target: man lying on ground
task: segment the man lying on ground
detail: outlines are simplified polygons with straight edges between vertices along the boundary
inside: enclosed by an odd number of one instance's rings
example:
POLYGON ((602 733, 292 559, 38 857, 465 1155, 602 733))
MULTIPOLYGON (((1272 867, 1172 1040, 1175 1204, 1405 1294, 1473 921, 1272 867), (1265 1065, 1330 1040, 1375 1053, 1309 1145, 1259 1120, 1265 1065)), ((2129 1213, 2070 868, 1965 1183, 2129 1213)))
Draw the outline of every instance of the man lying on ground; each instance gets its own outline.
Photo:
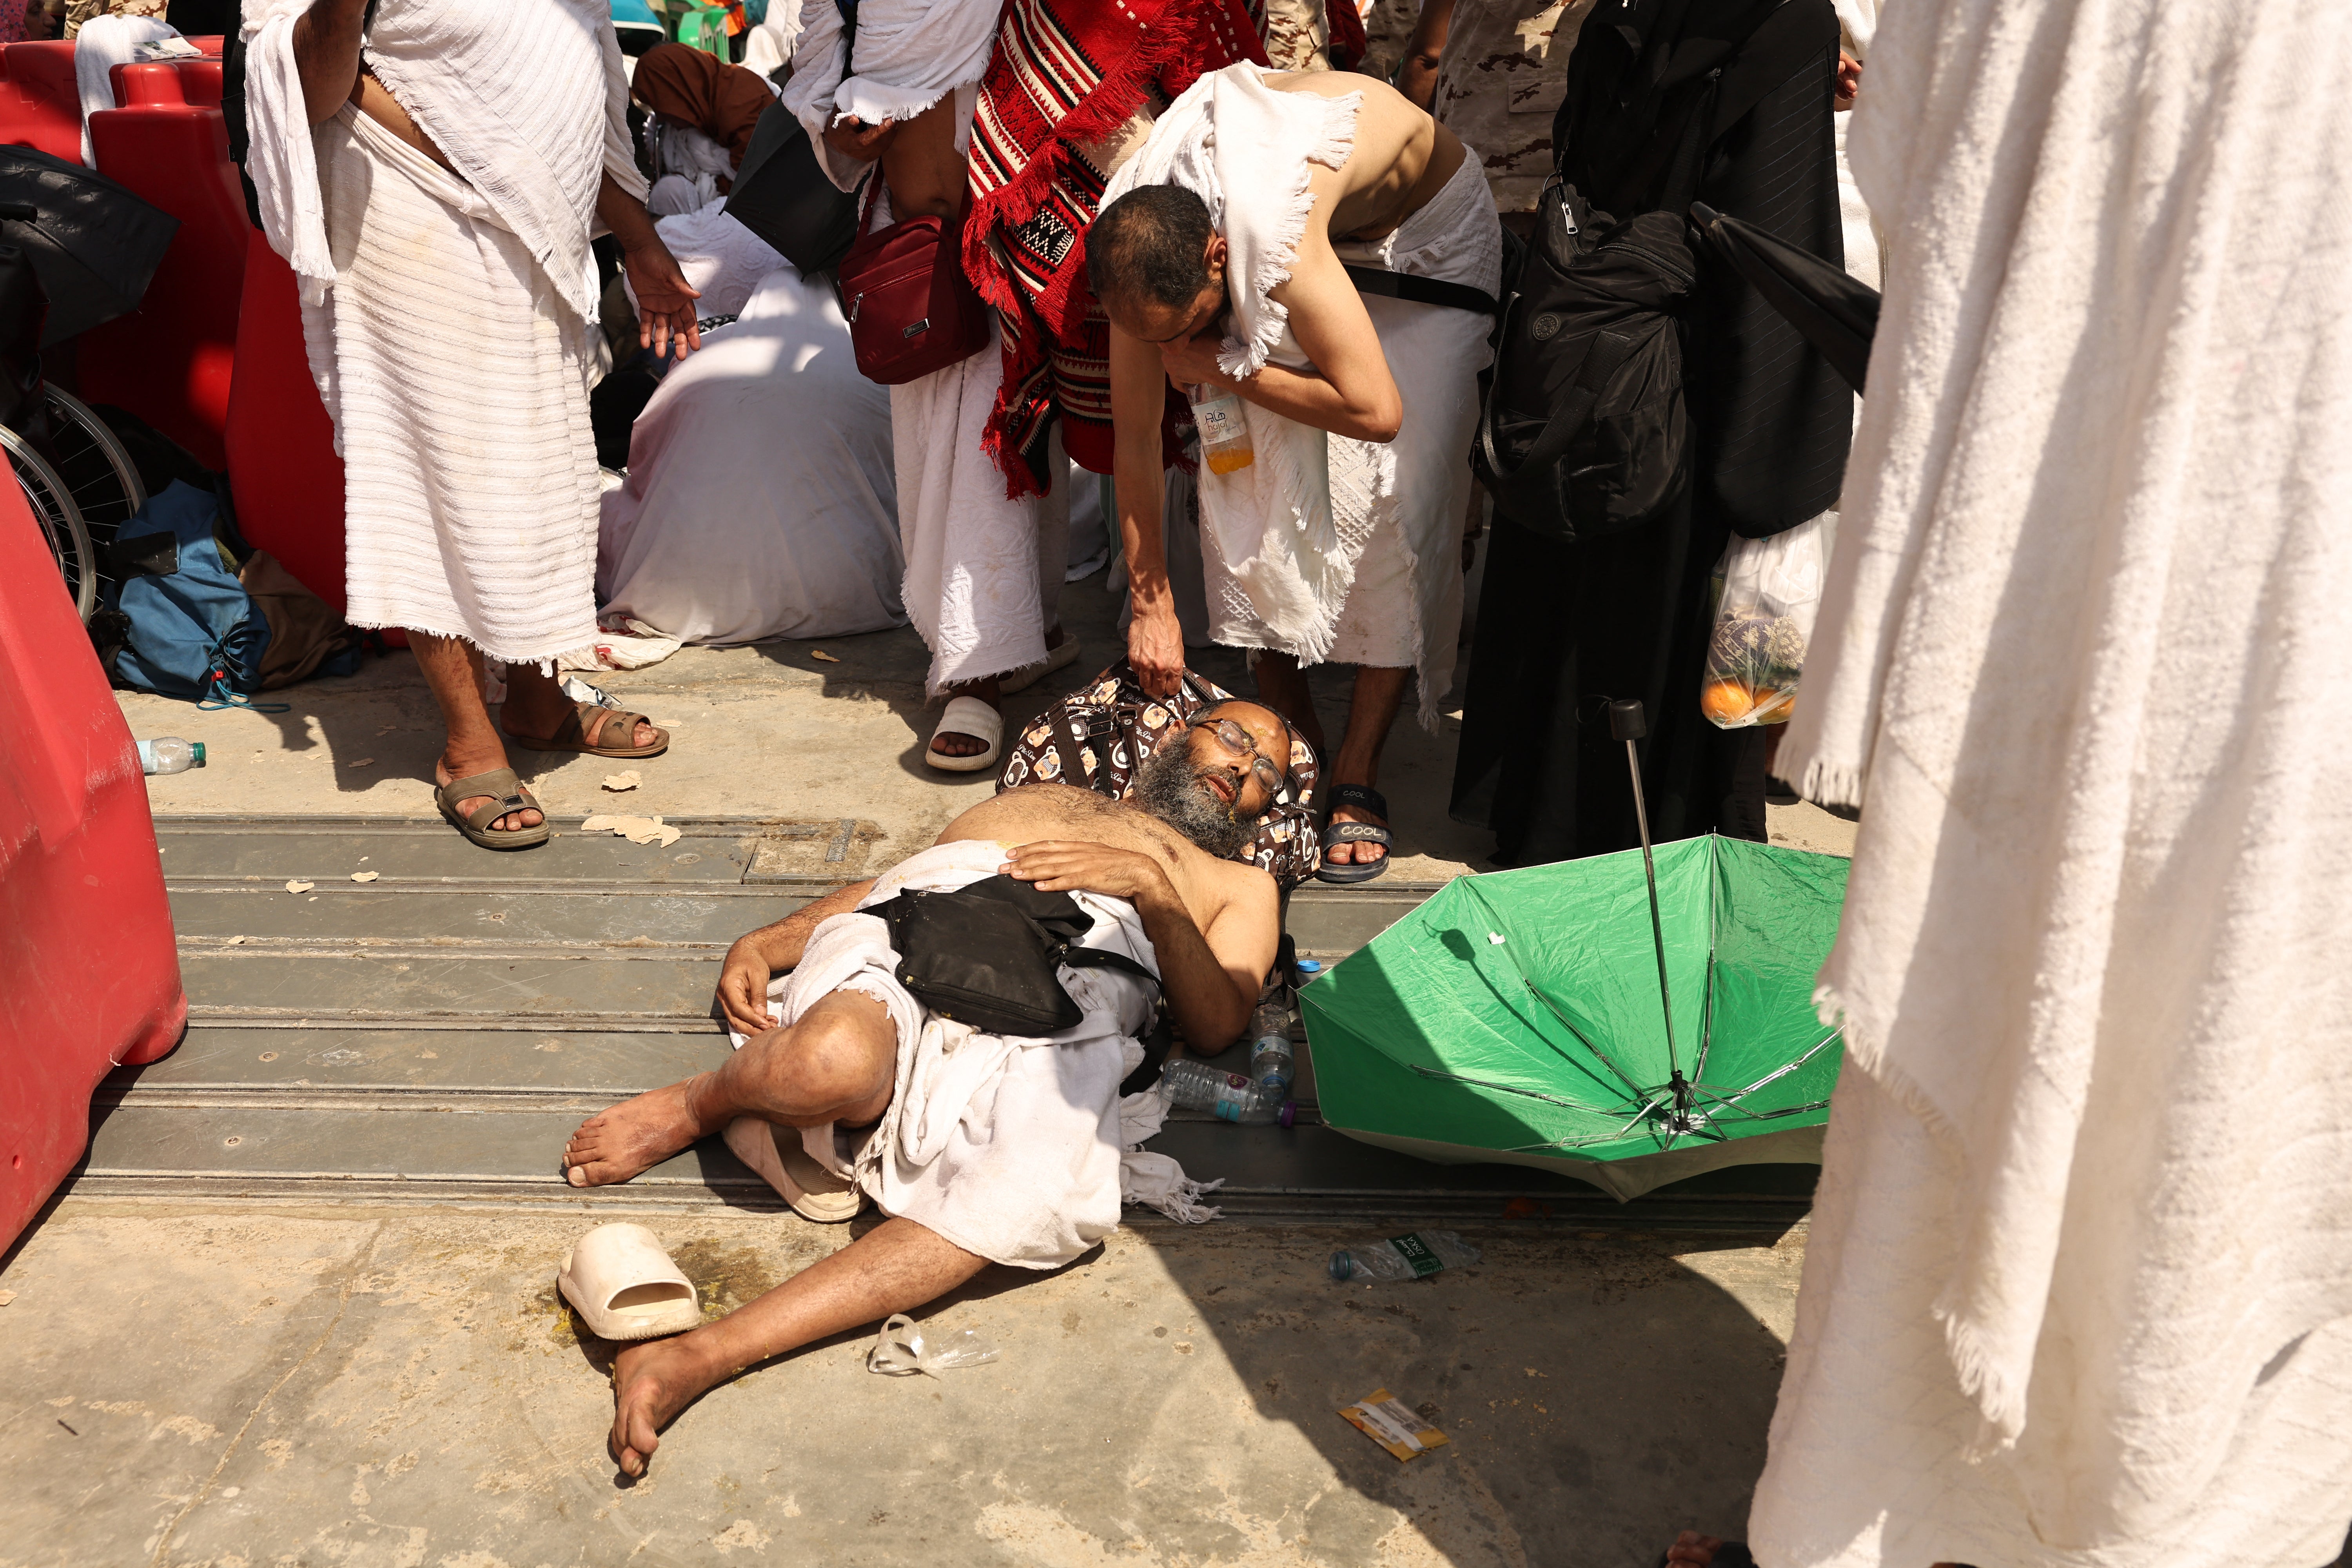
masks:
POLYGON ((1255 460, 1234 472, 1201 471, 1202 543, 1215 641, 1255 650, 1260 693, 1328 759, 1324 880, 1363 881, 1385 870, 1387 805, 1375 787, 1379 757, 1410 678, 1418 673, 1421 721, 1433 731, 1453 673, 1463 591, 1456 547, 1472 481, 1467 461, 1492 317, 1476 308, 1499 287, 1500 226, 1476 154, 1391 88, 1350 72, 1274 72, 1239 64, 1202 78, 1158 119, 1143 146, 1112 180, 1087 241, 1090 279, 1108 316, 1118 500, 1135 604, 1128 652, 1148 692, 1166 693, 1185 661, 1161 546, 1161 409, 1171 381, 1242 398, 1255 460), (1301 666, 1327 660, 1358 665, 1346 733, 1336 755, 1326 749, 1301 666), (1348 265, 1453 285, 1448 304, 1360 295, 1348 265))
POLYGON ((1186 732, 1155 749, 1125 802, 1055 783, 1009 789, 955 818, 933 846, 872 880, 845 888, 734 943, 719 985, 725 1021, 750 1038, 721 1068, 636 1098, 583 1124, 565 1151, 568 1177, 575 1186, 625 1182, 702 1137, 720 1132, 805 1214, 845 1220, 870 1195, 889 1220, 736 1312, 681 1336, 626 1347, 615 1363, 616 1414, 609 1446, 625 1473, 643 1474, 662 1428, 699 1394, 754 1363, 929 1301, 966 1281, 988 1260, 1045 1270, 1070 1262, 1116 1226, 1122 1197, 1118 1083, 1139 1061, 1155 988, 1114 968, 1063 968, 1060 979, 1087 1016, 1076 1027, 1045 1039, 990 1037, 928 1012, 898 980, 889 925, 866 910, 911 889, 950 890, 1003 873, 1047 892, 1069 891, 1094 921, 1082 944, 1124 954, 1158 976, 1161 1000, 1187 1041, 1231 1041, 1244 1029, 1280 939, 1276 888, 1266 871, 1232 860, 1282 784, 1292 738, 1276 714, 1234 700, 1196 712, 1186 732))

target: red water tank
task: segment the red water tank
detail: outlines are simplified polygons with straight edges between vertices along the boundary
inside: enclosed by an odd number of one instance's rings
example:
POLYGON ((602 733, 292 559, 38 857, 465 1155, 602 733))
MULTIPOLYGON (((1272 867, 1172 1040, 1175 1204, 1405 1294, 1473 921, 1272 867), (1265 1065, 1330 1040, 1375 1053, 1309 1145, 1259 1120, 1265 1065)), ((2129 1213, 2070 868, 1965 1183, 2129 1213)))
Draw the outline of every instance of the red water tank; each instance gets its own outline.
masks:
POLYGON ((82 161, 80 101, 74 68, 75 45, 69 40, 13 42, 0 47, 0 144, 26 145, 79 164, 82 161))
POLYGON ((16 484, 0 484, 0 701, 12 715, 10 742, 0 750, 0 1252, 5 1252, 87 1148, 90 1092, 115 1064, 152 1062, 177 1044, 188 1014, 148 798, 133 742, 44 541, 16 484))
POLYGON ((152 103, 175 104, 181 103, 219 109, 223 94, 223 64, 216 57, 195 60, 121 64, 110 68, 110 81, 116 106, 124 108, 152 103))
POLYGON ((271 552, 298 579, 341 612, 345 606, 344 470, 333 448, 333 432, 308 363, 295 276, 260 231, 251 230, 236 342, 236 372, 228 402, 226 447, 239 528, 250 542, 271 552))
POLYGON ((182 77, 198 67, 126 67, 144 101, 91 114, 89 125, 99 171, 182 221, 139 309, 85 332, 80 339, 78 389, 87 402, 114 404, 145 419, 213 468, 226 466, 225 429, 250 225, 219 109, 187 103, 182 77))

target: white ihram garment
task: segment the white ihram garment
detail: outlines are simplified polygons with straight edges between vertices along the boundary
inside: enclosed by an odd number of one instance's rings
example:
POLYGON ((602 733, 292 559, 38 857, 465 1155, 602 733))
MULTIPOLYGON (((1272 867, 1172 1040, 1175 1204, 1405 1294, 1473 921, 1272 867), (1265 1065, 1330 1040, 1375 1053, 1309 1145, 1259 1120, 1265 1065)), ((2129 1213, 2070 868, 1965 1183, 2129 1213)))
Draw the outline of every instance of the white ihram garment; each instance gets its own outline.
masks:
POLYGON ((704 347, 667 374, 633 426, 626 482, 604 495, 598 593, 606 622, 641 621, 689 643, 714 645, 848 635, 904 625, 898 594, 903 570, 895 510, 889 397, 856 371, 846 324, 830 288, 785 264, 770 272, 734 321, 704 334, 704 347))
POLYGON ((1852 139, 1853 168, 1889 242, 1886 295, 1821 620, 1782 764, 1812 798, 1864 805, 1841 933, 1821 977, 1824 1010, 1844 1014, 1848 1068, 1832 1114, 1793 1340, 1750 1536, 1767 1568, 1958 1561, 2013 1568, 2305 1568, 2334 1558, 2352 1510, 2352 795, 2341 668, 2352 634, 2352 22, 2339 0, 1955 0, 1891 7, 1874 41, 1852 139))
MULTIPOLYGON (((980 353, 890 390, 900 531, 907 569, 902 602, 932 655, 926 689, 934 697, 951 686, 1006 673, 1045 659, 1045 632, 1055 613, 1067 546, 1068 485, 1057 484, 1047 497, 1008 498, 1006 480, 984 451, 982 438, 1002 383, 1002 354, 992 313, 991 339, 980 353)), ((876 165, 851 162, 823 147, 822 133, 840 115, 854 114, 868 124, 893 114, 901 120, 952 94, 958 150, 964 150, 998 13, 993 0, 869 0, 858 8, 855 78, 841 82, 840 15, 831 6, 811 7, 783 101, 807 127, 832 179, 843 189, 856 189, 876 165), (928 28, 932 48, 913 47, 928 28)), ((879 194, 869 220, 875 229, 892 221, 887 192, 879 194)), ((1062 468, 1057 435, 1047 468, 1062 468)))
POLYGON ((454 174, 347 105, 314 131, 308 121, 291 36, 310 0, 252 0, 246 12, 253 176, 268 237, 299 277, 308 354, 346 465, 347 617, 357 626, 409 627, 464 638, 500 660, 545 661, 592 644, 598 480, 586 403, 598 288, 589 242, 603 176, 642 197, 625 132, 626 84, 604 0, 508 0, 490 7, 444 0, 382 0, 367 38, 367 65, 457 169, 454 174))
MULTIPOLYGON (((1454 551, 1471 481, 1466 459, 1478 402, 1475 377, 1487 362, 1488 318, 1453 309, 1367 296, 1365 302, 1405 406, 1398 440, 1385 445, 1340 438, 1245 403, 1255 460, 1231 475, 1200 475, 1201 541, 1213 637, 1224 645, 1283 650, 1307 663, 1336 660, 1418 670, 1423 723, 1435 727, 1440 697, 1450 688, 1461 612, 1461 579, 1454 551)), ((1108 184, 1105 205, 1141 184, 1175 183, 1200 195, 1229 247, 1229 289, 1237 337, 1227 339, 1221 366, 1244 376, 1269 363, 1312 369, 1271 291, 1287 279, 1313 206, 1307 163, 1340 168, 1351 153, 1360 93, 1334 99, 1267 87, 1263 68, 1242 63, 1202 78, 1160 116, 1142 147, 1108 184)), ((1376 242, 1334 241, 1342 260, 1464 283, 1492 295, 1499 284, 1500 226, 1474 151, 1452 180, 1394 233, 1376 242)))
MULTIPOLYGON (((1069 1030, 1046 1037, 993 1037, 933 1016, 898 982, 887 921, 868 913, 834 915, 814 929, 798 967, 770 983, 771 1012, 788 1026, 821 999, 843 989, 863 992, 886 1006, 898 1037, 896 1085, 889 1107, 871 1131, 840 1131, 832 1124, 803 1131, 803 1148, 835 1173, 853 1180, 887 1214, 913 1220, 962 1249, 1007 1265, 1044 1269, 1068 1263, 1116 1228, 1123 1201, 1143 1202, 1178 1220, 1206 1221, 1217 1213, 1198 1201, 1209 1188, 1186 1179, 1171 1159, 1128 1147, 1158 1130, 1159 1097, 1147 1090, 1121 1102, 1118 1085, 1142 1059, 1139 1037, 1150 1024, 1152 990, 1135 977, 1105 969, 1062 969, 1061 979, 1086 1016, 1069 1030)), ((997 841, 958 841, 922 851, 879 878, 860 908, 875 907, 908 889, 951 890, 996 875, 1008 850, 997 841)), ((1081 945, 1123 953, 1157 973, 1156 955, 1139 918, 1128 902, 1081 890, 1071 895, 1096 922, 1081 945)))

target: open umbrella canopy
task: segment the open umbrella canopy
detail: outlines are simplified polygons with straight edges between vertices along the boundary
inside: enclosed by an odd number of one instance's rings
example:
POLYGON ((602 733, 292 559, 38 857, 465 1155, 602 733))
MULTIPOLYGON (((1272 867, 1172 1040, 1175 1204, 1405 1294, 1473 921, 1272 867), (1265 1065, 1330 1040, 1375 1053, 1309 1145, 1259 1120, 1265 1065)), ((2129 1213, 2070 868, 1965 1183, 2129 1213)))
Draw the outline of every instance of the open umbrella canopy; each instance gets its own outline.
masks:
POLYGON ((1359 1139, 1444 1163, 1499 1162, 1560 1170, 1627 1199, 1664 1183, 1730 1163, 1817 1161, 1828 1102, 1842 1060, 1842 1037, 1815 1016, 1812 981, 1835 936, 1848 868, 1844 859, 1711 836, 1657 846, 1655 871, 1674 1030, 1670 1040, 1639 850, 1455 880, 1299 994, 1325 1122, 1359 1139))
POLYGON ((135 309, 178 228, 180 221, 91 169, 24 146, 0 146, 0 241, 26 250, 48 300, 44 347, 135 309))
POLYGON ((1822 354, 1858 394, 1862 393, 1881 304, 1880 292, 1851 276, 1843 268, 1754 225, 1720 214, 1703 204, 1693 204, 1689 216, 1710 250, 1731 266, 1822 354))

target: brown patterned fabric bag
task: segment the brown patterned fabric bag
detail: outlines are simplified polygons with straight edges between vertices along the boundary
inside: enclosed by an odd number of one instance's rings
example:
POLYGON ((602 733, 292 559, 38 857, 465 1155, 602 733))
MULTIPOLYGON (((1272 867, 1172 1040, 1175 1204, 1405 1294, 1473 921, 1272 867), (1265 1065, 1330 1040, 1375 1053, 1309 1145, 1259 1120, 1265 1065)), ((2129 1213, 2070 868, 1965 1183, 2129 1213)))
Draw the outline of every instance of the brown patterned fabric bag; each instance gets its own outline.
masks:
MULTIPOLYGON (((1123 800, 1139 766, 1181 721, 1204 707, 1233 700, 1232 695, 1203 677, 1187 670, 1179 693, 1166 700, 1145 694, 1124 658, 1024 726, 999 776, 999 791, 1031 783, 1068 782, 1123 800)), ((1287 781, 1241 858, 1267 870, 1285 891, 1315 873, 1320 847, 1311 804, 1318 775, 1318 763, 1309 744, 1294 735, 1287 781)))

